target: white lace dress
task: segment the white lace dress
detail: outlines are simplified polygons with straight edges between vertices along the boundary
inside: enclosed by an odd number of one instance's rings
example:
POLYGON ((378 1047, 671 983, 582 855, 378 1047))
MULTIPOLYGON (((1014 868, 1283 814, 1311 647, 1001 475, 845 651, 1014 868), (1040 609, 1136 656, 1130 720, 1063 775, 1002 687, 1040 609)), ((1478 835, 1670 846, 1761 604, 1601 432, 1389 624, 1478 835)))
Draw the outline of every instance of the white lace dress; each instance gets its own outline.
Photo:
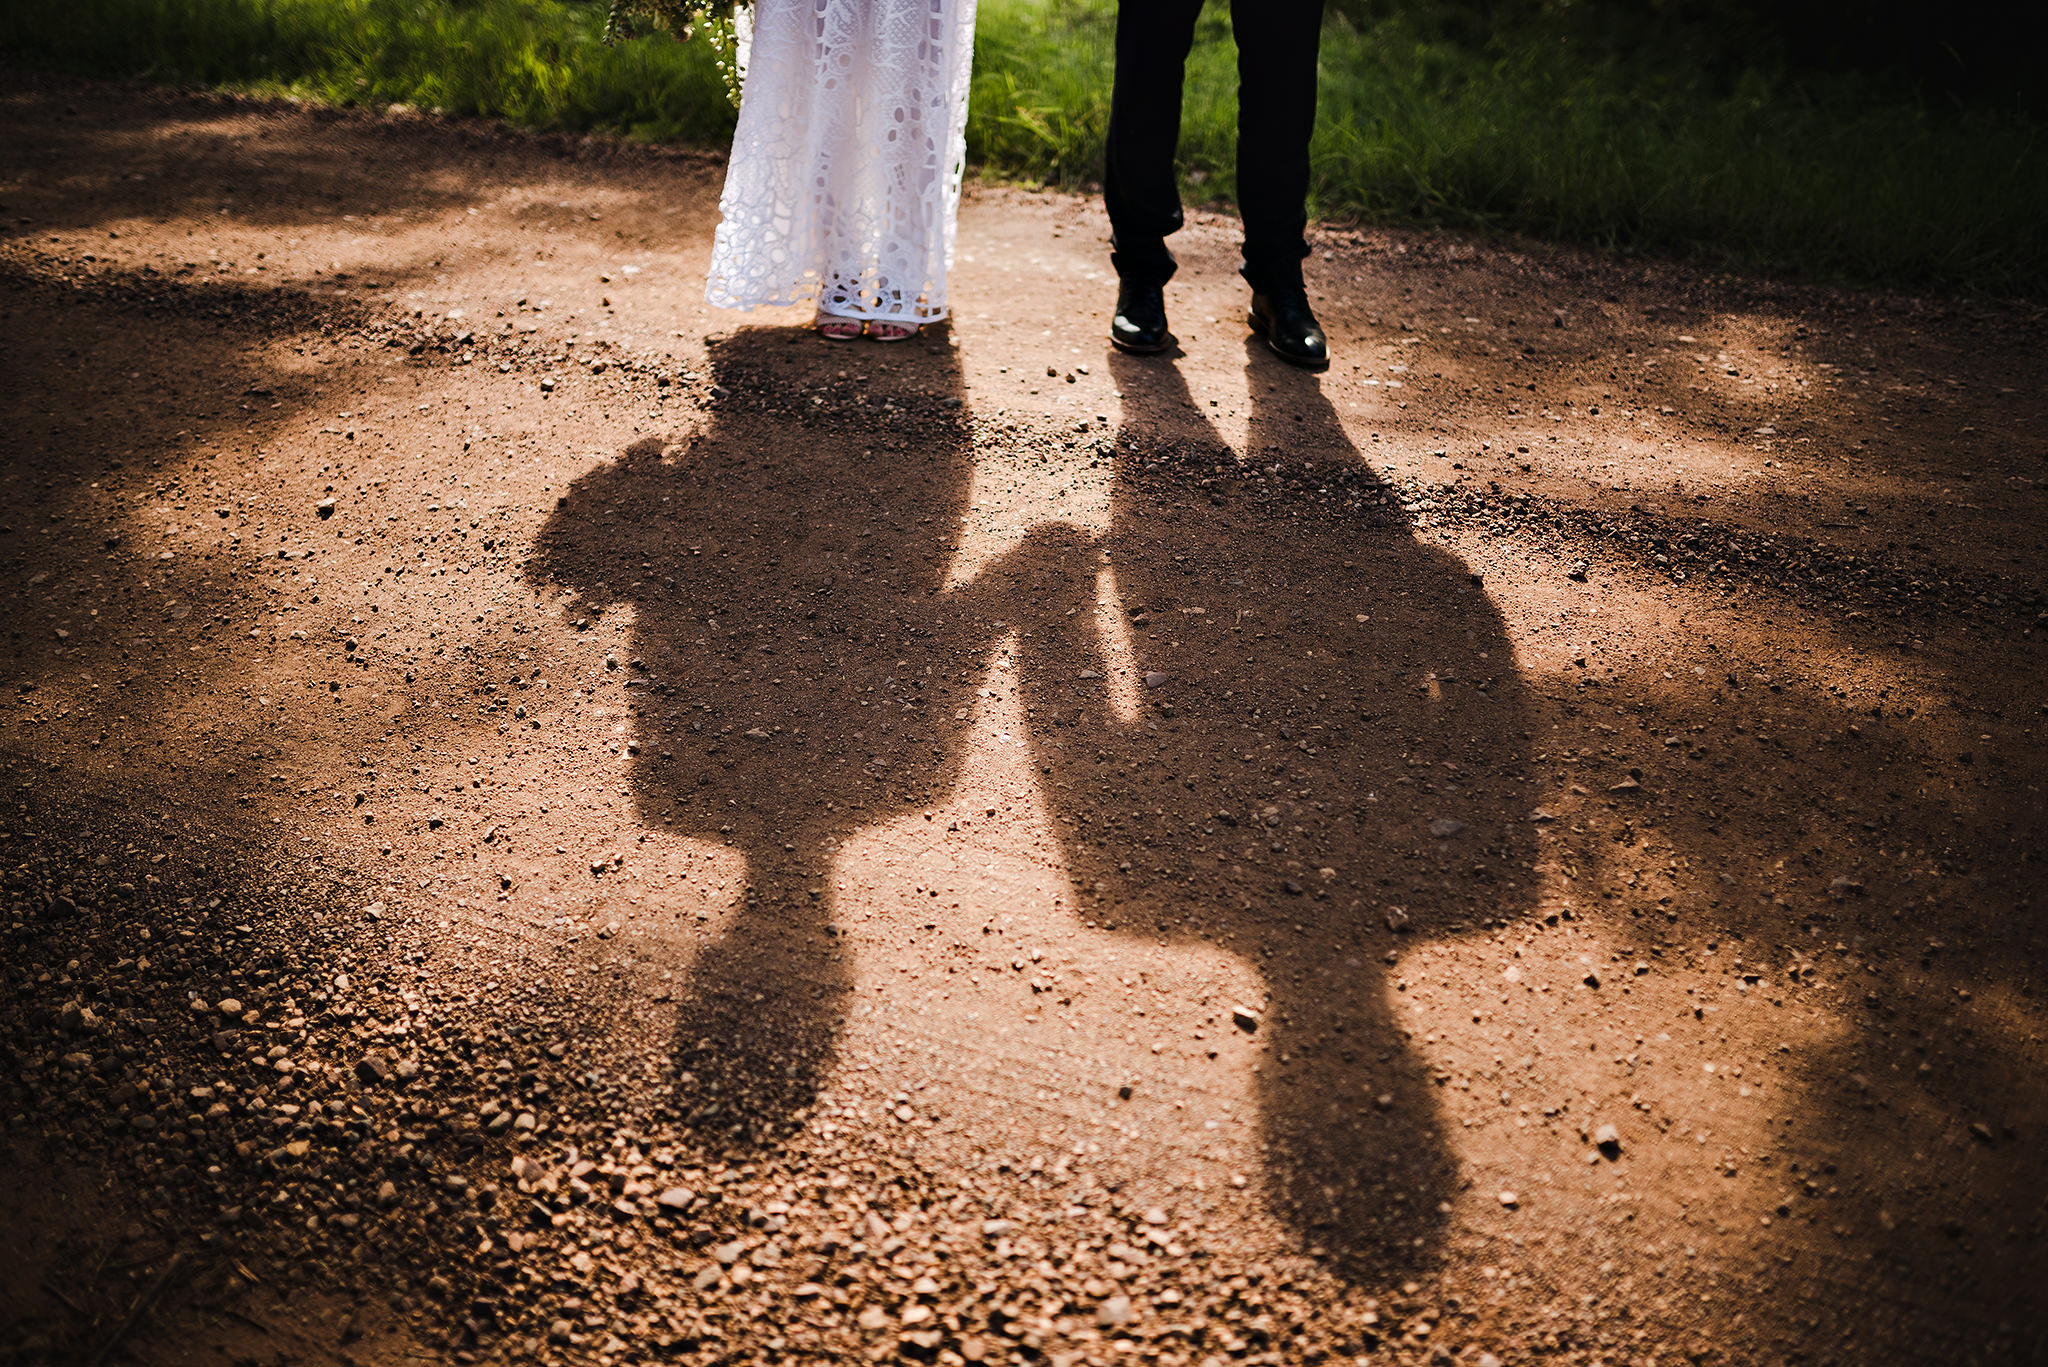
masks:
POLYGON ((755 0, 750 35, 743 34, 744 74, 741 109, 721 202, 706 295, 712 305, 742 310, 816 299, 820 312, 852 318, 917 324, 944 318, 962 172, 975 0, 755 0))

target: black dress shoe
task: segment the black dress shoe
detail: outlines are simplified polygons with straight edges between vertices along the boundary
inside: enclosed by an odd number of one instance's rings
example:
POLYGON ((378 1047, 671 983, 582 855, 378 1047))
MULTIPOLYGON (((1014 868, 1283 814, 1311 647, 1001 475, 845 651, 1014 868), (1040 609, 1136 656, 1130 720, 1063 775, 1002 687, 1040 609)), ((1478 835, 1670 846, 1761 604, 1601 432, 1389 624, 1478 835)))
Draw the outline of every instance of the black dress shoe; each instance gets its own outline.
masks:
POLYGON ((1119 288, 1117 304, 1110 331, 1111 342, 1121 351, 1138 354, 1157 354, 1175 345, 1176 340, 1169 331, 1162 286, 1121 282, 1119 288))
POLYGON ((1314 371, 1327 370, 1329 363, 1327 340, 1310 307, 1304 289, 1269 294, 1254 292, 1248 324, 1263 337, 1272 351, 1291 364, 1314 371))

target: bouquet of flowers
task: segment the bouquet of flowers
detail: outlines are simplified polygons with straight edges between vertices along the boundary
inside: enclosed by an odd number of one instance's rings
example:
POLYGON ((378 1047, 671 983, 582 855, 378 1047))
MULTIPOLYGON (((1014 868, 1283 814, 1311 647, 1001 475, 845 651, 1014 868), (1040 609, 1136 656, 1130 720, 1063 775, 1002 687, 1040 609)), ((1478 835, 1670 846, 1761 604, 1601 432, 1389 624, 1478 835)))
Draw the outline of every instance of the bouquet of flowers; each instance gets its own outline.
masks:
POLYGON ((702 41, 710 44, 733 106, 739 106, 742 70, 739 55, 739 33, 740 11, 749 7, 752 0, 610 0, 603 35, 607 46, 639 36, 637 21, 651 27, 665 28, 680 41, 702 41))

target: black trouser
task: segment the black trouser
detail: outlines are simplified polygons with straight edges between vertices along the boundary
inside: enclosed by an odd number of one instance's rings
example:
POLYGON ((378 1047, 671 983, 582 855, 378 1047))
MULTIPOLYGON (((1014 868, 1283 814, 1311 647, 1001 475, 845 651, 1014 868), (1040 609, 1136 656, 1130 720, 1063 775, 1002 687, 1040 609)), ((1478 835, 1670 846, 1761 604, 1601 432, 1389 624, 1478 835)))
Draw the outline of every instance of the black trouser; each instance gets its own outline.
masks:
MULTIPOLYGON (((1232 26, 1239 53, 1238 199, 1244 231, 1242 275, 1260 292, 1301 287, 1301 261, 1308 253, 1305 237, 1310 139, 1314 123, 1317 64, 1323 0, 1232 0, 1232 26)), ((1115 72, 1105 174, 1105 199, 1113 230, 1113 261, 1120 277, 1139 283, 1165 283, 1176 268, 1164 239, 1184 224, 1175 170, 1185 64, 1203 0, 1119 0, 1115 72)))

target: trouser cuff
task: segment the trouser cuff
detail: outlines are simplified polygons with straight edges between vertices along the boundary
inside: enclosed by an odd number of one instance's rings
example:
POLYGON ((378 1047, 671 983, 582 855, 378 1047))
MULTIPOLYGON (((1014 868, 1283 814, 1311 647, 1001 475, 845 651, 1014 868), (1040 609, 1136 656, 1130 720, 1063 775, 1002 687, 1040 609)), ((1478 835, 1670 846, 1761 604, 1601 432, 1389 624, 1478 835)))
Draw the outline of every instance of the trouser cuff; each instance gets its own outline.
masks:
POLYGON ((1239 272, 1254 292, 1271 295, 1301 291, 1305 288, 1300 259, 1289 259, 1278 261, 1265 260, 1257 261, 1246 260, 1239 272))
POLYGON ((1113 267, 1121 281, 1141 285, 1165 285, 1177 272, 1177 261, 1162 241, 1140 246, 1129 246, 1119 242, 1113 243, 1111 255, 1113 267))

